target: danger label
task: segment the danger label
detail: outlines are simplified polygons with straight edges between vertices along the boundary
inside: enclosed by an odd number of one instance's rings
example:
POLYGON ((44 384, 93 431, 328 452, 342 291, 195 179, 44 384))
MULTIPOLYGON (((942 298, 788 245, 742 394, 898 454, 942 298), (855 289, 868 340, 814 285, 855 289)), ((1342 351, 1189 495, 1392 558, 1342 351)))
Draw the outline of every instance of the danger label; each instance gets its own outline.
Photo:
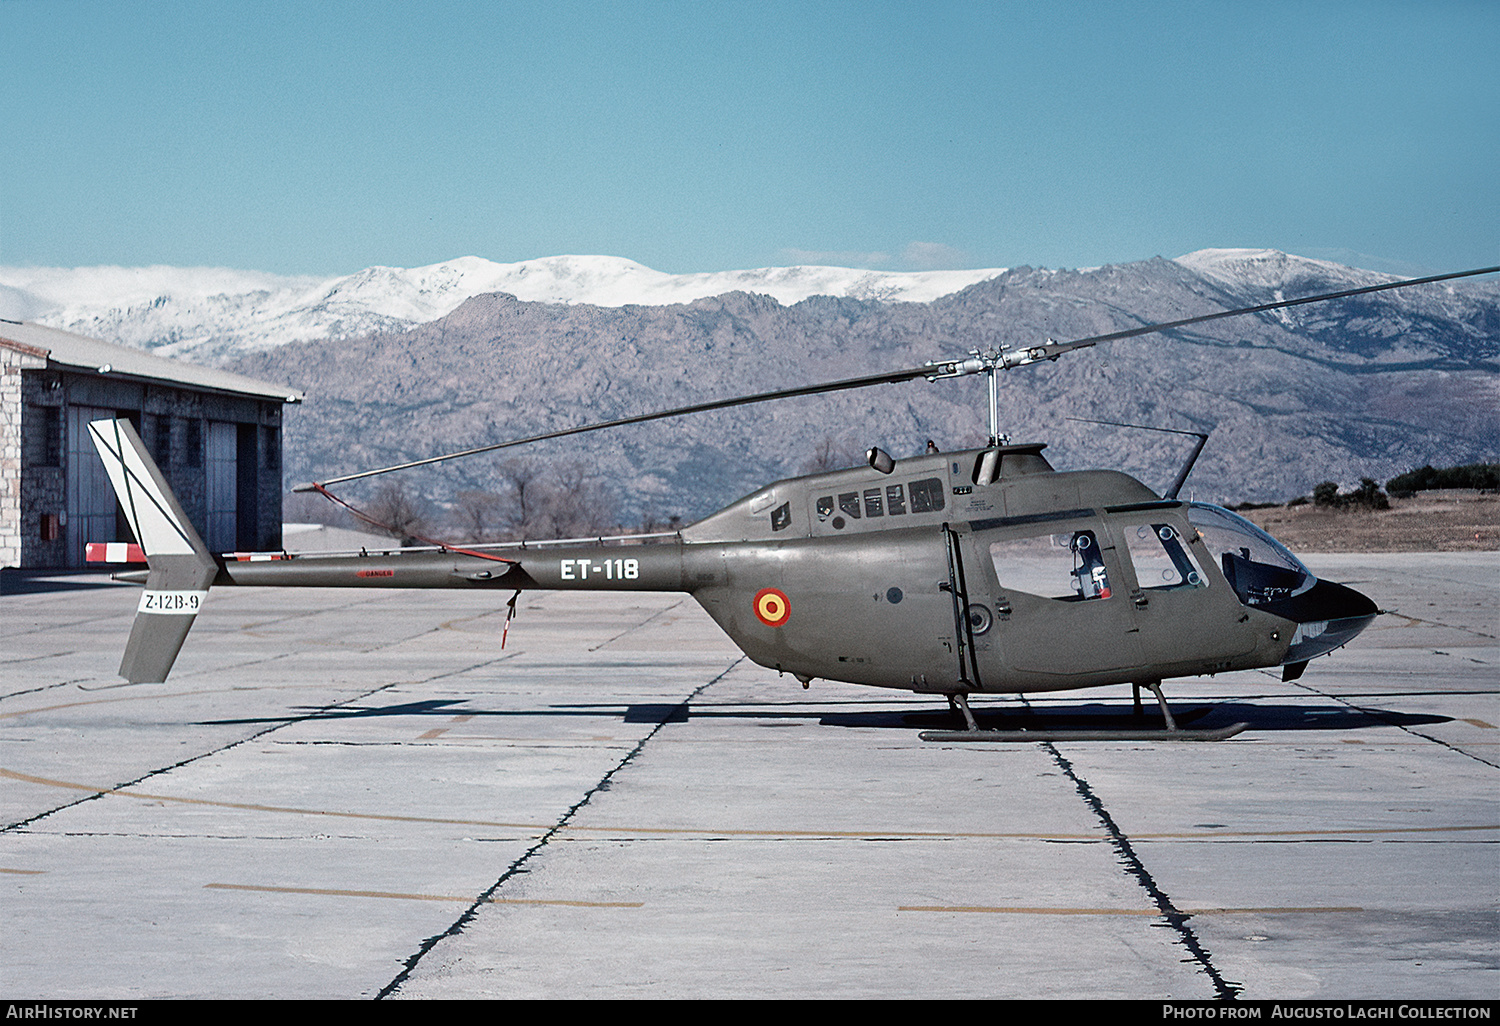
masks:
POLYGON ((142 594, 138 607, 138 613, 167 614, 197 614, 207 595, 207 591, 159 591, 147 590, 142 594))
POLYGON ((756 594, 753 605, 755 614, 760 621, 768 626, 779 627, 788 621, 790 614, 790 604, 786 595, 780 590, 773 588, 765 588, 756 594))

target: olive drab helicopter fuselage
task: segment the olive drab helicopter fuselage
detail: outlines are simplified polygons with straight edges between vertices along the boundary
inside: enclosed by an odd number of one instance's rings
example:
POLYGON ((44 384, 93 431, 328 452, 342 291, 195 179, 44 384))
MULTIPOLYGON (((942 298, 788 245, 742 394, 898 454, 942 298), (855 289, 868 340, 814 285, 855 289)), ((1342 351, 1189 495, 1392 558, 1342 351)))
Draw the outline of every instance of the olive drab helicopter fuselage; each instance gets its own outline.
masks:
POLYGON ((778 481, 675 533, 603 539, 401 548, 340 554, 212 554, 207 550, 128 420, 98 420, 89 427, 132 530, 147 555, 148 571, 115 575, 145 585, 120 672, 130 682, 164 681, 211 586, 270 586, 482 589, 514 599, 526 589, 683 592, 692 596, 751 660, 807 682, 822 679, 945 696, 969 729, 924 737, 1001 737, 976 727, 966 696, 1051 691, 1130 683, 1156 692, 1168 730, 1144 735, 1212 740, 1229 734, 1178 730, 1158 685, 1167 678, 1278 666, 1294 680, 1312 659, 1344 645, 1379 613, 1367 596, 1317 577, 1273 537, 1226 509, 1176 498, 1201 444, 1163 496, 1124 473, 1109 470, 1057 471, 1043 458, 1043 444, 1011 445, 997 428, 996 373, 1106 341, 1218 318, 1499 270, 1489 268, 1232 310, 1070 342, 971 353, 970 359, 714 402, 535 436, 301 487, 326 493, 329 484, 540 440, 731 406, 887 383, 984 373, 990 380, 991 441, 984 448, 895 459, 872 447, 867 466, 778 481))

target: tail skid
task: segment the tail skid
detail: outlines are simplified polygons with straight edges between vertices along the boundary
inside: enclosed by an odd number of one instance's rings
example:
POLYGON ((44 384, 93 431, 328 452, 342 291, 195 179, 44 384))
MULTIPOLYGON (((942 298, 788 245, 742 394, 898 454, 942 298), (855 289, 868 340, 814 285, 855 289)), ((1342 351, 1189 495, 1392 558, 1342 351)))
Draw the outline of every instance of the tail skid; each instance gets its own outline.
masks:
POLYGON ((88 427, 131 529, 146 555, 149 571, 119 672, 130 683, 159 683, 165 680, 219 569, 128 420, 93 421, 88 427))

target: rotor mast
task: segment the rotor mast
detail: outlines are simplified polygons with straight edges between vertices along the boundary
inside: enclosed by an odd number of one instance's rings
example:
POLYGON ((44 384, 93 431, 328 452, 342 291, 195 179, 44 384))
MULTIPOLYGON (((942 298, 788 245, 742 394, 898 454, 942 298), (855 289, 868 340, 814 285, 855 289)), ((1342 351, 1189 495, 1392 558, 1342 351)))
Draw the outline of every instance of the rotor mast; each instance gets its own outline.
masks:
POLYGON ((986 375, 988 388, 989 446, 996 447, 1009 444, 1010 436, 999 429, 999 393, 998 372, 1044 360, 1056 360, 1062 353, 1081 346, 1077 344, 1060 344, 1050 339, 1044 345, 1028 347, 1023 350, 1011 350, 1006 343, 983 350, 971 349, 969 359, 928 363, 935 370, 926 377, 928 381, 979 374, 986 375))

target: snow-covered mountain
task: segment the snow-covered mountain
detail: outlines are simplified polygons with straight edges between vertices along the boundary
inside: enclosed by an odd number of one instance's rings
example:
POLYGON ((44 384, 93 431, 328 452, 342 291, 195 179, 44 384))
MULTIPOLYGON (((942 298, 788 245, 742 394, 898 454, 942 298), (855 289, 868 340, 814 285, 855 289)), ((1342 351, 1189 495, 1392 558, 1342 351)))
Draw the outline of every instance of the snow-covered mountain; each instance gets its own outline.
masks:
MULTIPOLYGON (((815 266, 670 276, 615 257, 560 257, 509 265, 468 258, 416 269, 372 268, 344 278, 294 278, 228 270, 163 268, 0 269, 0 314, 191 358, 304 389, 308 401, 287 410, 285 466, 290 480, 308 480, 520 436, 585 419, 599 420, 956 356, 976 347, 1078 338, 1212 312, 1396 280, 1394 275, 1267 250, 1213 248, 1177 257, 1080 270, 1032 269, 897 274, 815 266)), ((1067 419, 1212 427, 1213 439, 1191 481, 1199 497, 1260 500, 1304 494, 1321 479, 1352 487, 1363 475, 1382 480, 1420 465, 1494 461, 1500 430, 1500 280, 1476 278, 1264 313, 1111 344, 1006 377, 1002 414, 1019 438, 1047 440, 1058 467, 1115 466, 1162 484, 1182 458, 1170 438, 1067 419)), ((814 448, 835 444, 855 456, 873 443, 898 454, 981 441, 985 433, 983 382, 969 380, 890 387, 687 418, 670 426, 605 432, 589 440, 587 466, 613 489, 621 515, 702 514, 767 480, 797 472, 814 448)), ((412 472, 410 483, 442 503, 461 490, 499 490, 496 460, 412 472)), ((542 445, 534 455, 567 467, 584 449, 542 445)))
POLYGON ((926 302, 1001 274, 1004 269, 914 272, 889 272, 818 266, 799 266, 677 275, 660 272, 630 260, 600 256, 559 256, 504 265, 472 256, 414 269, 372 267, 341 278, 294 277, 214 268, 0 268, 0 317, 32 321, 95 337, 205 362, 294 341, 347 338, 405 329, 440 318, 474 296, 503 291, 523 301, 610 307, 677 304, 737 291, 765 294, 788 306, 816 294, 886 302, 926 302))
MULTIPOLYGON (((815 297, 792 305, 740 291, 673 305, 615 306, 526 302, 495 294, 477 296, 440 319, 400 332, 294 344, 246 353, 226 365, 241 373, 302 388, 309 398, 286 412, 287 479, 314 480, 574 425, 960 356, 971 348, 1077 338, 1390 280, 1390 276, 1266 250, 1216 250, 1079 271, 1017 268, 929 302, 888 303, 844 297, 815 297)), ((1183 458, 1181 438, 1071 419, 1212 430, 1212 439, 1189 484, 1197 498, 1264 501, 1307 493, 1323 479, 1351 488, 1366 476, 1382 481, 1417 466, 1493 462, 1500 425, 1500 281, 1481 277, 1280 310, 1111 343, 1004 376, 1001 421, 1018 441, 1046 441, 1058 467, 1114 466, 1163 487, 1183 458)), ((819 451, 837 449, 852 463, 872 444, 899 456, 923 450, 929 438, 945 449, 981 443, 987 429, 985 383, 974 378, 887 386, 721 411, 535 446, 509 455, 556 468, 582 467, 615 496, 624 523, 645 514, 695 518, 770 480, 796 473, 819 451)), ((404 481, 442 504, 464 491, 504 493, 505 458, 480 458, 409 472, 404 481)))
POLYGON ((1347 281, 1351 289, 1393 280, 1400 276, 1345 265, 1325 260, 1293 255, 1270 249, 1205 249, 1177 257, 1175 262, 1236 291, 1248 289, 1284 289, 1312 280, 1322 281, 1333 280, 1347 281))

